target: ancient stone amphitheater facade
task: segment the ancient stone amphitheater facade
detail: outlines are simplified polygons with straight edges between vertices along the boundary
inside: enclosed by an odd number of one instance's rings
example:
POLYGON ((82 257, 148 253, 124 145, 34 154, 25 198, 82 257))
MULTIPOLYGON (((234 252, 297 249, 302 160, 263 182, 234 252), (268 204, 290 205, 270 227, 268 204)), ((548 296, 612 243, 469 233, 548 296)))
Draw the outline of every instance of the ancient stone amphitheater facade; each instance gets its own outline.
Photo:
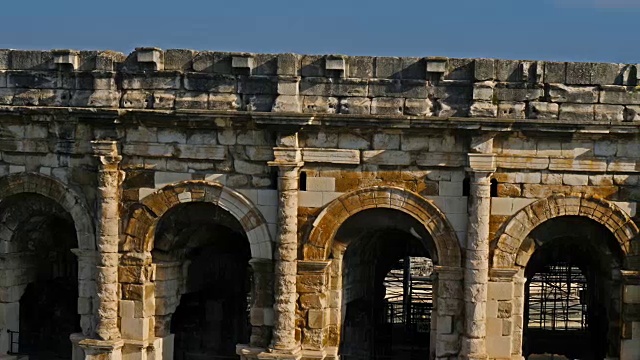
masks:
POLYGON ((581 326, 573 333, 554 328, 553 336, 581 332, 582 347, 602 358, 640 359, 640 244, 635 206, 640 197, 640 75, 636 65, 475 59, 324 56, 206 52, 141 48, 127 56, 109 51, 0 51, 0 359, 43 350, 46 334, 70 340, 66 357, 77 359, 193 359, 220 354, 245 359, 402 359, 399 333, 381 318, 380 276, 402 258, 421 255, 433 261, 428 327, 425 339, 410 343, 432 359, 519 359, 548 348, 533 341, 547 320, 534 329, 530 283, 537 271, 572 261, 586 279, 580 289, 581 326), (40 310, 60 297, 71 300, 69 324, 59 324, 64 303, 49 317, 40 310), (72 276, 73 287, 41 290, 63 276, 72 276), (359 315, 349 315, 349 305, 361 302, 359 315), (38 321, 49 324, 38 330, 38 321))

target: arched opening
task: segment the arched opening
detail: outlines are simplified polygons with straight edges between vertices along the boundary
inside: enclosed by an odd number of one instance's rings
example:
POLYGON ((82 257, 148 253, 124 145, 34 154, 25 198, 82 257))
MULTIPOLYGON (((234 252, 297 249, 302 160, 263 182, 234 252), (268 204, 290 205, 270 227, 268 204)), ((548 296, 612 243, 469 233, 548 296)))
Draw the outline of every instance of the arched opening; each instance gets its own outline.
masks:
POLYGON ((546 353, 563 355, 569 358, 590 359, 600 359, 611 356, 619 356, 621 286, 619 277, 615 275, 619 270, 624 256, 613 234, 604 226, 588 218, 576 216, 561 216, 544 222, 531 232, 520 248, 528 248, 531 255, 525 269, 525 297, 523 343, 523 356, 546 353))
POLYGON ((11 307, 17 316, 15 320, 4 319, 8 338, 8 353, 26 354, 32 359, 60 359, 71 358, 73 347, 68 337, 73 333, 80 332, 80 318, 77 307, 78 301, 78 271, 77 260, 71 250, 77 247, 77 237, 73 219, 69 213, 56 202, 44 196, 31 193, 24 193, 4 198, 0 204, 0 231, 4 248, 5 270, 8 275, 4 284, 15 297, 4 304, 5 308, 11 307))
POLYGON ((156 313, 156 336, 174 335, 174 358, 180 360, 207 358, 235 358, 236 344, 248 343, 251 332, 249 317, 249 306, 251 298, 252 273, 248 265, 251 255, 250 246, 242 226, 232 214, 211 203, 198 202, 177 205, 168 211, 160 220, 156 228, 154 247, 152 253, 153 261, 162 274, 161 279, 156 279, 156 303, 172 304, 169 310, 161 314, 156 313))
POLYGON ((335 238, 339 248, 346 249, 343 254, 333 254, 337 257, 342 257, 342 333, 339 351, 342 359, 395 359, 428 358, 430 351, 431 314, 434 302, 432 275, 436 252, 432 239, 420 222, 404 212, 390 209, 372 209, 359 212, 348 219, 340 226, 335 238))

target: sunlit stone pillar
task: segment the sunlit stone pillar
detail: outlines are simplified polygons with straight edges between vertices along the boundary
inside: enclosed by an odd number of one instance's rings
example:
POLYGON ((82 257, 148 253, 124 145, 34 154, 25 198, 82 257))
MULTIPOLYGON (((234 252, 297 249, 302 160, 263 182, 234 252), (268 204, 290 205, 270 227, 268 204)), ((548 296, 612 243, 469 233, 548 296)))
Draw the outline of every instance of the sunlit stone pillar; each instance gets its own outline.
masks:
POLYGON ((465 319, 464 334, 462 340, 461 359, 487 359, 486 338, 486 312, 489 259, 489 247, 490 195, 491 176, 495 168, 495 161, 493 153, 493 139, 489 136, 482 136, 472 139, 471 153, 468 153, 470 184, 469 218, 467 236, 467 245, 465 250, 464 283, 465 319))
POLYGON ((96 337, 100 340, 112 340, 121 338, 118 326, 118 240, 119 218, 119 186, 121 178, 119 168, 119 164, 122 158, 118 153, 117 142, 108 140, 92 141, 93 154, 99 159, 98 178, 96 240, 98 253, 96 271, 96 286, 98 299, 96 337))
POLYGON ((296 316, 296 285, 298 244, 297 239, 298 221, 297 223, 298 207, 299 171, 302 165, 302 159, 301 152, 298 148, 297 134, 292 135, 280 136, 278 140, 278 147, 274 148, 275 160, 269 164, 278 167, 279 175, 278 180, 279 200, 275 260, 274 326, 271 347, 272 352, 293 355, 300 353, 300 343, 296 336, 295 320, 296 316))

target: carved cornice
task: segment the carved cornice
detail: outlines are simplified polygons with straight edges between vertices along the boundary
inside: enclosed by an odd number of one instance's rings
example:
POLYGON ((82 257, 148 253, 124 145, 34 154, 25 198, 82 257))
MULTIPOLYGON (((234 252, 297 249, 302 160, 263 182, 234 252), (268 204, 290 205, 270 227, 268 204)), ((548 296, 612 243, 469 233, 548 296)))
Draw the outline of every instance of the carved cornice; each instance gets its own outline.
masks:
POLYGON ((328 267, 332 262, 329 260, 325 261, 297 260, 297 267, 298 273, 323 273, 328 267))

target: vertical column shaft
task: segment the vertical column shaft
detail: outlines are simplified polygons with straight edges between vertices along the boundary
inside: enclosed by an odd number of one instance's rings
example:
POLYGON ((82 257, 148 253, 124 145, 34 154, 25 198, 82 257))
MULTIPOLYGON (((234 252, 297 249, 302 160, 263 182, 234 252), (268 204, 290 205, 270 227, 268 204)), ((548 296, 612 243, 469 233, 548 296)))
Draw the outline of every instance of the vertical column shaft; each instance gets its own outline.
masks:
POLYGON ((490 201, 490 172, 473 172, 470 187, 470 202, 464 277, 464 295, 466 319, 465 324, 465 335, 463 340, 462 353, 467 359, 486 359, 486 310, 488 277, 490 201))
POLYGON ((98 254, 96 273, 96 285, 98 302, 96 335, 99 340, 112 340, 121 338, 118 326, 118 253, 119 205, 119 189, 120 177, 119 164, 122 158, 118 154, 116 141, 92 141, 94 155, 99 158, 98 174, 97 215, 96 238, 98 254))
POLYGON ((296 261, 298 249, 297 242, 297 235, 298 225, 297 220, 298 198, 298 172, 300 167, 296 165, 279 165, 279 177, 278 181, 279 193, 278 224, 277 248, 275 255, 275 277, 274 328, 272 342, 273 350, 288 351, 298 348, 295 333, 296 286, 297 265, 296 261))

